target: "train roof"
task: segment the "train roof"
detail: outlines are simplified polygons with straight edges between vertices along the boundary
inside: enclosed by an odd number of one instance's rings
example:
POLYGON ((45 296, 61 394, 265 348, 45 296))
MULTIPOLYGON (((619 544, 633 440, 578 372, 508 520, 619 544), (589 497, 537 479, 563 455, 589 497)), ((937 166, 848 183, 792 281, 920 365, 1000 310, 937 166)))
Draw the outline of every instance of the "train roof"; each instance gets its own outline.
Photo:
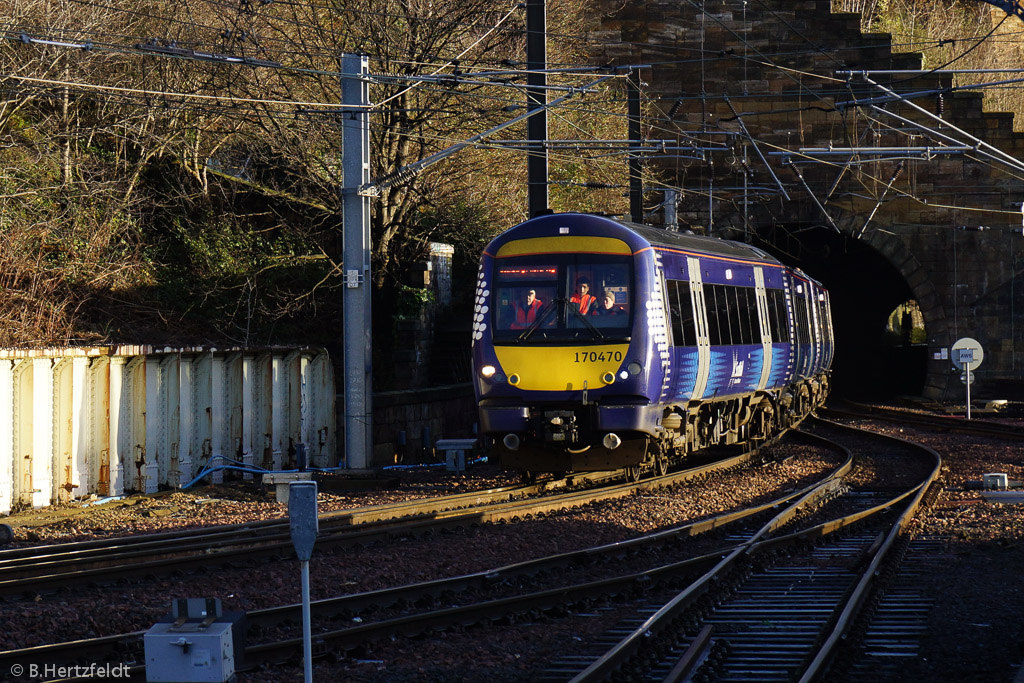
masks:
POLYGON ((678 232, 634 223, 620 222, 625 226, 637 233, 653 245, 671 247, 733 257, 740 259, 778 263, 776 259, 766 252, 749 244, 718 238, 678 232))
POLYGON ((671 231, 595 214, 569 212, 545 214, 526 221, 497 236, 487 248, 487 252, 496 253, 498 246, 509 240, 547 235, 553 226, 563 227, 567 221, 601 231, 608 230, 612 231, 626 229, 636 236, 629 241, 636 247, 644 243, 654 246, 708 254, 741 260, 781 265, 779 261, 764 251, 748 244, 718 238, 671 231))

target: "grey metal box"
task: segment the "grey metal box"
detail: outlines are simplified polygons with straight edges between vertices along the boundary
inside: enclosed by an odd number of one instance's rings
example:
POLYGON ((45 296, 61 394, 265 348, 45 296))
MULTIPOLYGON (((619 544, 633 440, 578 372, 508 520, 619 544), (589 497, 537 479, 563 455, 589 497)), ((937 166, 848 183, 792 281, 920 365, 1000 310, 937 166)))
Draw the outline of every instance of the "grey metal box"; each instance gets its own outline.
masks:
POLYGON ((1005 473, 987 473, 983 475, 983 487, 987 489, 1007 490, 1008 486, 1008 475, 1005 473))
POLYGON ((149 629, 144 636, 147 681, 151 683, 223 683, 231 678, 235 672, 233 629, 235 624, 230 621, 216 621, 212 623, 190 621, 179 625, 173 622, 159 622, 149 629))
POLYGON ((449 471, 465 471, 466 465, 467 453, 471 454, 476 445, 476 439, 443 439, 436 442, 436 450, 445 453, 446 461, 446 469, 449 471))

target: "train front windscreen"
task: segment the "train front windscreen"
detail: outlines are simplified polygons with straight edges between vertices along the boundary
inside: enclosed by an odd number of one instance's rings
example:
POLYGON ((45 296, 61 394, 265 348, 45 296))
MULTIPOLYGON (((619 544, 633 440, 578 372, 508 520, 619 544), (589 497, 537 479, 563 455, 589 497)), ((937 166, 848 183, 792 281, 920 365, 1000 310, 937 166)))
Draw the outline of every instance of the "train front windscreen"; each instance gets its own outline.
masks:
POLYGON ((633 310, 632 265, 630 256, 562 253, 546 255, 519 256, 496 259, 492 318, 494 343, 500 344, 547 343, 567 342, 576 343, 605 343, 629 338, 633 310))

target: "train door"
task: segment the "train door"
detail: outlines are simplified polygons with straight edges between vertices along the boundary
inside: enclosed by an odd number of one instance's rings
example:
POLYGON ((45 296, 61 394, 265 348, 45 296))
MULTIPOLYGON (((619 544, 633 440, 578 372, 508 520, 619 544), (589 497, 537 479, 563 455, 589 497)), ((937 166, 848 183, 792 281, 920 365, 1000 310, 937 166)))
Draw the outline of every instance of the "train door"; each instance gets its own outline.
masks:
POLYGON ((651 307, 649 314, 650 327, 652 338, 661 366, 661 376, 662 384, 660 396, 660 401, 664 402, 668 399, 674 380, 673 376, 677 371, 672 362, 672 353, 670 349, 670 332, 671 328, 670 313, 671 306, 668 291, 668 284, 665 277, 661 255, 655 251, 654 263, 655 283, 655 292, 659 292, 660 302, 652 296, 651 307), (658 311, 659 304, 662 310, 658 311))
POLYGON ((785 279, 786 303, 789 314, 791 358, 791 372, 788 378, 790 380, 803 375, 803 362, 806 355, 803 349, 804 340, 806 336, 805 326, 801 324, 801 317, 806 318, 805 302, 800 294, 801 283, 789 272, 785 279), (803 310, 804 315, 800 316, 803 310))
POLYGON ((690 283, 690 296, 695 318, 695 326, 698 355, 698 364, 696 380, 692 394, 692 398, 703 398, 707 385, 710 372, 711 353, 702 277, 699 258, 687 257, 688 274, 690 283))
POLYGON ((811 344, 812 354, 812 361, 811 370, 814 375, 822 369, 824 357, 824 345, 821 315, 821 306, 820 299, 822 295, 819 288, 809 283, 808 287, 809 311, 810 315, 809 328, 812 334, 811 344))
POLYGON ((834 336, 829 291, 823 291, 824 298, 822 315, 825 326, 825 330, 824 341, 826 345, 826 355, 823 363, 823 367, 830 367, 834 354, 834 336))
POLYGON ((763 269, 758 265, 754 270, 755 290, 759 323, 760 337, 763 353, 763 359, 760 377, 757 386, 757 390, 762 390, 767 386, 771 372, 773 351, 766 289, 763 269))

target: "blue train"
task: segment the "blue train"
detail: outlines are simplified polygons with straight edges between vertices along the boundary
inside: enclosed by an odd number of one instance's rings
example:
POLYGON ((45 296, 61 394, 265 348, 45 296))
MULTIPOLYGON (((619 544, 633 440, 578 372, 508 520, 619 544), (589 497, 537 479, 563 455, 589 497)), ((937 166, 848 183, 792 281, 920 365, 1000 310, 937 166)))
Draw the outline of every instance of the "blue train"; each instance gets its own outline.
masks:
POLYGON ((545 215, 526 221, 496 237, 484 251, 479 268, 473 332, 473 375, 482 433, 492 438, 501 464, 526 473, 625 469, 631 479, 650 469, 660 473, 690 453, 713 446, 762 441, 798 422, 827 397, 834 344, 828 293, 819 283, 747 244, 651 228, 598 215, 569 213, 545 215))

